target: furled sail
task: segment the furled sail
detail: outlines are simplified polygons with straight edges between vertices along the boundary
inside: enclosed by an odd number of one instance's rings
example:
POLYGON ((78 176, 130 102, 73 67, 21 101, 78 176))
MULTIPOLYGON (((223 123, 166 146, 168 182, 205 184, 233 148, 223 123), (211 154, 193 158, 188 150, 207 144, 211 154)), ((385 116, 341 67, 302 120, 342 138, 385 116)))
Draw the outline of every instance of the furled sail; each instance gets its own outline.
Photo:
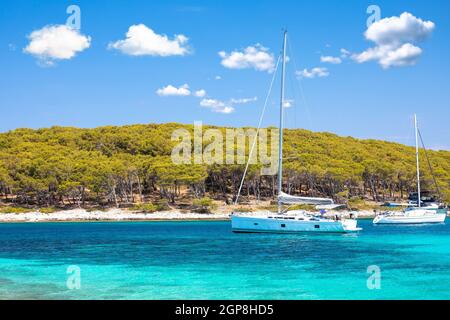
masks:
POLYGON ((281 192, 282 193, 278 196, 278 200, 283 204, 299 204, 320 205, 330 205, 335 203, 332 199, 323 198, 303 197, 294 196, 281 192))

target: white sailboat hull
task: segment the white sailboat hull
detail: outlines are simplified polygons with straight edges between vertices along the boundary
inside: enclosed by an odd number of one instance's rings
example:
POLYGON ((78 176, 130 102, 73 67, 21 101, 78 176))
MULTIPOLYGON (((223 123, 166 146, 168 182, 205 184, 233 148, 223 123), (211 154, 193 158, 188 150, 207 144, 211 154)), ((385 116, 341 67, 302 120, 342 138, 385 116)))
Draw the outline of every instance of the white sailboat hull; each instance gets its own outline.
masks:
POLYGON ((426 213, 422 215, 410 215, 406 213, 402 215, 381 215, 376 217, 373 221, 374 224, 418 224, 439 223, 444 223, 446 218, 446 214, 434 213, 426 213))
POLYGON ((233 214, 231 217, 232 229, 233 232, 248 233, 300 233, 304 232, 327 233, 345 233, 356 232, 360 230, 357 226, 357 221, 352 219, 337 221, 329 219, 323 219, 311 220, 307 219, 301 220, 297 218, 272 217, 266 216, 253 216, 237 215, 233 214))

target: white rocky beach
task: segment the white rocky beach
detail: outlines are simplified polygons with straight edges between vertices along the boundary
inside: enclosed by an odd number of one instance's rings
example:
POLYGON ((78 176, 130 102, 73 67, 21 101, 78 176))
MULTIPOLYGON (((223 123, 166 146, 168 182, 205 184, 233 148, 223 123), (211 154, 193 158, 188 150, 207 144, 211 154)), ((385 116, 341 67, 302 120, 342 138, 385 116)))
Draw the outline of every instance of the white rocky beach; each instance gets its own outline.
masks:
MULTIPOLYGON (((74 222, 105 221, 171 221, 202 220, 229 220, 231 211, 222 211, 215 213, 200 213, 173 211, 166 211, 151 213, 143 213, 120 209, 111 209, 107 211, 89 211, 82 209, 74 209, 70 210, 57 211, 52 213, 44 213, 37 211, 22 213, 0 213, 0 222, 74 222)), ((369 218, 374 216, 373 211, 361 211, 357 214, 359 218, 369 218)), ((338 214, 348 215, 350 212, 342 211, 336 212, 330 211, 326 214, 332 216, 338 214)), ((264 211, 250 213, 255 215, 264 211)))
POLYGON ((0 222, 46 222, 97 221, 125 221, 178 220, 224 220, 229 218, 229 214, 210 214, 188 213, 183 213, 176 211, 168 211, 152 213, 142 213, 119 209, 113 209, 106 211, 91 211, 89 212, 83 209, 75 209, 71 210, 67 210, 50 213, 42 213, 38 211, 34 212, 20 213, 6 213, 0 214, 0 222))

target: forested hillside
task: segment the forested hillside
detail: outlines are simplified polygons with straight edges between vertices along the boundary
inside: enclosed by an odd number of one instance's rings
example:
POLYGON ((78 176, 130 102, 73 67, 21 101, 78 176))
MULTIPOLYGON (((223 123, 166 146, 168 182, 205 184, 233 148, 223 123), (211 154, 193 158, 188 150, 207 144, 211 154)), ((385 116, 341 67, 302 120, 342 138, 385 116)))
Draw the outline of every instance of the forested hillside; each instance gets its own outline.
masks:
MULTIPOLYGON (((20 129, 0 134, 0 198, 4 202, 43 206, 82 205, 95 204, 118 206, 134 203, 154 201, 159 198, 175 203, 182 197, 200 198, 206 196, 230 203, 236 194, 245 165, 174 165, 171 160, 172 149, 178 142, 170 140, 173 130, 182 127, 192 131, 194 126, 171 123, 115 127, 111 126, 87 129, 57 127, 36 130, 20 129)), ((330 196, 341 202, 354 197, 361 197, 381 201, 407 197, 408 193, 415 190, 415 149, 399 144, 373 140, 362 140, 325 133, 316 133, 299 129, 285 131, 285 156, 284 189, 293 194, 330 196)), ((251 166, 243 190, 243 196, 270 199, 276 192, 275 176, 261 176, 257 166, 251 166)), ((450 151, 428 151, 430 160, 444 199, 450 202, 450 151)), ((432 191, 436 191, 425 157, 422 162, 423 188, 432 191)))

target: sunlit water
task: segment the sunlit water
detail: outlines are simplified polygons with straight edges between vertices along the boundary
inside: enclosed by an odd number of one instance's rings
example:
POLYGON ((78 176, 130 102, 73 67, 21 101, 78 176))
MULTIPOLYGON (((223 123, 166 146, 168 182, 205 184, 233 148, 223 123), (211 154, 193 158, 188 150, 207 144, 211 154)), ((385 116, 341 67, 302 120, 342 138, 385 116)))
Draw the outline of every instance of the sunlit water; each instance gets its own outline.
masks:
POLYGON ((450 224, 415 226, 372 226, 371 221, 360 221, 363 231, 356 235, 317 235, 232 234, 229 222, 159 222, 0 224, 0 298, 5 299, 450 299, 450 224), (67 267, 77 265, 81 272, 81 288, 69 290, 67 284, 67 267), (368 278, 367 267, 377 265, 381 270, 381 288, 370 290, 377 283, 368 278))

